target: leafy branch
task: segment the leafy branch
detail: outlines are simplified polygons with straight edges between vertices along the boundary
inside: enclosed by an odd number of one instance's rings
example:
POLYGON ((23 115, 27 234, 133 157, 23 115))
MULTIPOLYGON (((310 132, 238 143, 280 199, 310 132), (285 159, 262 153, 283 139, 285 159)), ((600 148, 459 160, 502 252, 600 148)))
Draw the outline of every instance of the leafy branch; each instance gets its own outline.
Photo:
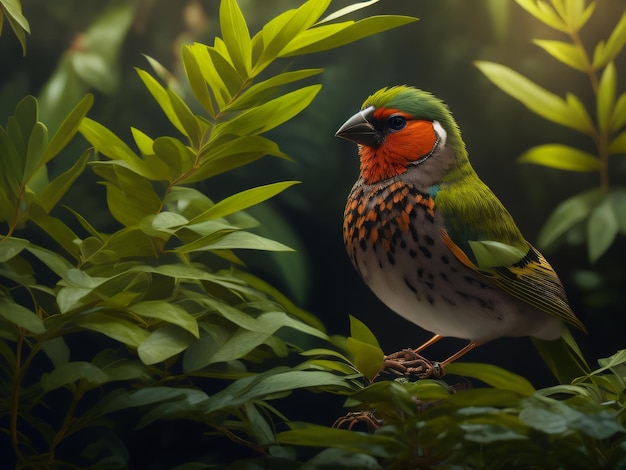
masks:
POLYGON ((626 44, 626 10, 606 40, 600 41, 590 56, 580 37, 580 31, 591 18, 596 8, 596 1, 560 0, 516 0, 519 5, 541 22, 567 36, 569 41, 535 39, 534 43, 560 62, 586 75, 595 96, 595 115, 593 119, 582 101, 573 93, 567 93, 564 99, 504 65, 479 60, 474 64, 497 86, 543 118, 585 134, 592 140, 596 150, 595 154, 560 143, 544 144, 531 148, 518 158, 521 163, 532 163, 566 171, 589 172, 596 171, 599 175, 599 188, 569 198, 557 207, 541 231, 538 242, 542 248, 550 248, 567 232, 586 220, 589 258, 594 262, 609 248, 618 232, 626 236, 626 191, 609 187, 609 156, 626 154, 626 92, 617 97, 617 74, 614 61, 626 44))

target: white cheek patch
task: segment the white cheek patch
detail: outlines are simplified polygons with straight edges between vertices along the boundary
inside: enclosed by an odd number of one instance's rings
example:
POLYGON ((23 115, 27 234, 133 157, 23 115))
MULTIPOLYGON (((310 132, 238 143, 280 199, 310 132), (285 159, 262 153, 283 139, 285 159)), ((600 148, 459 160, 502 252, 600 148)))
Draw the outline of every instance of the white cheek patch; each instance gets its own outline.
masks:
POLYGON ((441 125, 439 121, 435 120, 433 122, 433 128, 439 137, 440 141, 439 146, 443 148, 446 144, 447 137, 447 133, 443 127, 441 125))

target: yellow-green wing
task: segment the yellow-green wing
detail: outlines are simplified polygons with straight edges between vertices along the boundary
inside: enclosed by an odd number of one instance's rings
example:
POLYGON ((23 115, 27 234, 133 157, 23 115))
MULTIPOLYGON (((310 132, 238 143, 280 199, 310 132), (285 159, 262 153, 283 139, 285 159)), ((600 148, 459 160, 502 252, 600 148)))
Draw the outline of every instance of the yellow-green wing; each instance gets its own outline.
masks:
POLYGON ((470 258, 450 237, 444 229, 442 233, 442 238, 455 257, 468 267, 488 278, 500 288, 515 297, 540 310, 556 316, 565 322, 585 332, 586 328, 574 314, 570 308, 562 285, 554 270, 539 251, 529 244, 527 253, 517 261, 505 266, 498 266, 478 267, 470 258))

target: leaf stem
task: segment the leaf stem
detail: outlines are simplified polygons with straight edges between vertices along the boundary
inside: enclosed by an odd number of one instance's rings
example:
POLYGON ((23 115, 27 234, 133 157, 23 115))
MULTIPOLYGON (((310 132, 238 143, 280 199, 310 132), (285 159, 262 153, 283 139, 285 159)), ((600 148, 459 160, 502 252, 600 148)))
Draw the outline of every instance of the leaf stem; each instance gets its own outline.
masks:
POLYGON ((17 460, 21 462, 22 458, 19 448, 19 440, 17 427, 19 412, 20 388, 23 375, 22 370, 22 350, 24 338, 24 334, 20 327, 18 334, 16 345, 16 364, 11 399, 10 422, 10 431, 12 446, 17 460))
MULTIPOLYGON (((609 188, 609 173, 608 144, 609 136, 607 130, 601 130, 599 125, 595 130, 592 136, 597 149, 600 165, 599 174, 601 191, 607 192, 609 188)), ((583 58, 585 63, 585 71, 590 81, 591 86, 597 101, 598 97, 599 81, 596 71, 583 44, 579 34, 577 30, 573 29, 569 31, 569 35, 574 46, 578 49, 580 54, 583 58)))

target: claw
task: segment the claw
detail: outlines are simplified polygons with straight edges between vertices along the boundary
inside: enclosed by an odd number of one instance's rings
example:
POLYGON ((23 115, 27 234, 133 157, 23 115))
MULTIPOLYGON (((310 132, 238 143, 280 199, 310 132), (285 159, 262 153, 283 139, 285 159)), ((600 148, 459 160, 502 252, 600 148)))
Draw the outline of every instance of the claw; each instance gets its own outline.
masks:
POLYGON ((411 349, 406 349, 389 355, 384 357, 383 365, 379 373, 388 373, 406 376, 413 376, 419 379, 432 378, 438 379, 444 376, 445 372, 443 366, 437 362, 432 362, 417 353, 411 349))

